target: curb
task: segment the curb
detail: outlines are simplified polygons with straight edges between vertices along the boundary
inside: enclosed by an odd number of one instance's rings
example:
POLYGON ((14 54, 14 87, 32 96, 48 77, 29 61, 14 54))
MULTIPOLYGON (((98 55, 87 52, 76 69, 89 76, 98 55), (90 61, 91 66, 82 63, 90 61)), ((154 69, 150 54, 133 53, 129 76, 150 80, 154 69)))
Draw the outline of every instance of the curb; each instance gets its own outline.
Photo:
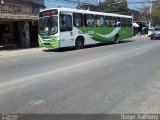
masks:
POLYGON ((46 49, 44 48, 27 48, 29 49, 25 49, 11 50, 4 50, 0 51, 0 57, 10 56, 19 55, 27 54, 32 53, 37 53, 42 51, 46 49))
MULTIPOLYGON (((4 50, 0 51, 0 57, 10 56, 21 55, 32 53, 37 53, 42 51, 46 49, 47 48, 27 48, 29 49, 25 49, 11 50, 4 50)), ((128 39, 133 39, 142 38, 149 37, 146 35, 137 36, 139 35, 135 36, 131 38, 128 39)))
POLYGON ((141 35, 141 36, 138 35, 131 38, 132 39, 141 38, 145 38, 146 37, 147 38, 149 36, 145 35, 141 35))

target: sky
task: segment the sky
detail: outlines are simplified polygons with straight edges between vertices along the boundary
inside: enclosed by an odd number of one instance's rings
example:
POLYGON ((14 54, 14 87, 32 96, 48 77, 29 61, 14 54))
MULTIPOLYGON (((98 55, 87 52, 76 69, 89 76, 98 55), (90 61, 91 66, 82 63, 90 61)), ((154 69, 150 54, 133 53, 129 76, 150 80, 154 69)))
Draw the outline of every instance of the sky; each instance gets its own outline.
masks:
MULTIPOLYGON (((75 8, 77 6, 77 2, 78 0, 45 0, 45 4, 47 8, 60 7, 60 6, 62 7, 75 8)), ((149 5, 149 2, 152 0, 127 0, 128 2, 128 7, 132 9, 138 10, 139 9, 145 5, 149 5)), ((79 0, 81 3, 87 3, 98 4, 98 0, 79 0)), ((99 0, 102 1, 104 0, 99 0)))
POLYGON ((152 0, 127 0, 128 2, 128 6, 129 8, 137 10, 143 7, 144 6, 149 6, 151 1, 152 0), (139 3, 136 3, 137 2, 139 3))

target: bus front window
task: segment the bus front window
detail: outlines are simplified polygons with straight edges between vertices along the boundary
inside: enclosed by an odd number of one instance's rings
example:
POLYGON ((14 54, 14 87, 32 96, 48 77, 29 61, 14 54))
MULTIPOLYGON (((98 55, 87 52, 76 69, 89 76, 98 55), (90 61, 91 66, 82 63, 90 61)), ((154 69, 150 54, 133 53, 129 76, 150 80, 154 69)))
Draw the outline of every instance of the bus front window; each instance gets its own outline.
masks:
POLYGON ((41 17, 39 23, 39 32, 40 34, 51 35, 56 34, 58 31, 58 16, 47 16, 49 17, 44 16, 46 17, 41 17))

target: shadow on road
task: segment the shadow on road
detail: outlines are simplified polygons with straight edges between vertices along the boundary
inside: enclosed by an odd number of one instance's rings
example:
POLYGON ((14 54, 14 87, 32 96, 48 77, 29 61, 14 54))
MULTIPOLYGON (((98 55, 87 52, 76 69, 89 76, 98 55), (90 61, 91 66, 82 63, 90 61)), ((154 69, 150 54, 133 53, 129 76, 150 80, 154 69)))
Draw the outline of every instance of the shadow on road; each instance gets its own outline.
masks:
MULTIPOLYGON (((152 39, 152 41, 160 41, 160 39, 152 39)), ((151 39, 150 38, 150 40, 151 40, 151 39)))
POLYGON ((0 46, 0 51, 16 51, 20 50, 18 51, 23 50, 27 50, 28 48, 28 50, 32 48, 40 48, 38 47, 31 47, 27 48, 15 47, 4 47, 0 46))
MULTIPOLYGON (((65 48, 52 49, 42 50, 45 52, 66 52, 76 50, 75 47, 63 47, 65 48)), ((84 47, 82 48, 85 49, 97 47, 109 45, 115 45, 112 43, 97 43, 99 44, 87 45, 84 47)), ((124 40, 126 41, 121 41, 117 44, 121 44, 130 42, 134 42, 136 40, 124 40)))

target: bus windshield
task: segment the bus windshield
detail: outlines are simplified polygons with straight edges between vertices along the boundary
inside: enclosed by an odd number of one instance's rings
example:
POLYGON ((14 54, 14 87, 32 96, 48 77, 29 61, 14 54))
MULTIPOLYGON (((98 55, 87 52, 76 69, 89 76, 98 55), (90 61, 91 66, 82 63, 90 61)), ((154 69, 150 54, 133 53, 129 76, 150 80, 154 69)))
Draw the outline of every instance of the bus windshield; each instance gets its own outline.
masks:
POLYGON ((58 31, 58 16, 47 16, 43 17, 40 17, 39 24, 39 33, 42 34, 49 35, 53 35, 57 33, 58 31))

